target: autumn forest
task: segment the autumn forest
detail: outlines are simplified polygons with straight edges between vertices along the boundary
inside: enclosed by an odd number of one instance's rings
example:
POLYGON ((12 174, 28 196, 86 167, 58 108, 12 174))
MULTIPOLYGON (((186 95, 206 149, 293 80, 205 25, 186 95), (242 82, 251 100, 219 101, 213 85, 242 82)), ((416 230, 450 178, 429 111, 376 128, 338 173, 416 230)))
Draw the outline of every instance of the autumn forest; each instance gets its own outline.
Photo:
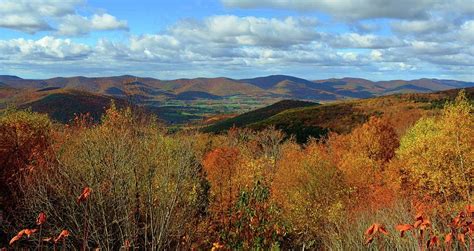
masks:
POLYGON ((99 249, 104 250, 231 250, 283 250, 296 249, 329 250, 473 250, 473 231, 474 119, 472 102, 462 90, 456 98, 443 104, 439 112, 420 118, 401 131, 386 115, 373 116, 347 133, 330 132, 322 138, 311 138, 305 143, 297 143, 294 138, 275 128, 259 130, 233 128, 221 134, 204 133, 193 129, 170 132, 153 116, 133 107, 118 108, 113 102, 97 124, 88 114, 79 114, 67 124, 54 123, 44 114, 10 108, 0 114, 0 173, 1 185, 0 246, 7 250, 24 248, 42 250, 99 249))

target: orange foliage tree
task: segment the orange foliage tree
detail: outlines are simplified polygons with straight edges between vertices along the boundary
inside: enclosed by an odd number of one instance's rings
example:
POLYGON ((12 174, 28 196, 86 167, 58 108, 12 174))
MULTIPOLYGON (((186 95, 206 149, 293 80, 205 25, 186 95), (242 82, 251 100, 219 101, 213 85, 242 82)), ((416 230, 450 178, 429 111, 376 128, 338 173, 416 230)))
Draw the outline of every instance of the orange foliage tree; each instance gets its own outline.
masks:
POLYGON ((239 149, 232 147, 221 147, 212 151, 206 155, 203 161, 203 166, 207 176, 206 176, 210 184, 211 200, 210 211, 216 218, 214 219, 224 226, 228 227, 229 211, 236 200, 240 190, 244 184, 240 178, 242 170, 241 169, 241 158, 239 149))
POLYGON ((0 209, 3 205, 8 209, 10 204, 14 204, 20 195, 20 191, 17 185, 22 182, 21 179, 23 175, 34 170, 47 165, 52 159, 51 148, 51 136, 52 124, 47 115, 40 114, 25 110, 21 111, 19 110, 9 109, 0 114, 0 183, 2 187, 0 190, 0 209))
POLYGON ((339 169, 343 171, 347 184, 353 188, 353 199, 363 204, 355 203, 355 205, 361 205, 365 208, 369 205, 376 207, 385 205, 391 201, 394 196, 393 192, 396 191, 395 173, 391 169, 387 168, 389 161, 395 156, 395 151, 399 145, 398 137, 394 128, 386 119, 375 117, 371 117, 368 122, 357 128, 347 135, 331 135, 327 143, 327 147, 332 160, 339 169))

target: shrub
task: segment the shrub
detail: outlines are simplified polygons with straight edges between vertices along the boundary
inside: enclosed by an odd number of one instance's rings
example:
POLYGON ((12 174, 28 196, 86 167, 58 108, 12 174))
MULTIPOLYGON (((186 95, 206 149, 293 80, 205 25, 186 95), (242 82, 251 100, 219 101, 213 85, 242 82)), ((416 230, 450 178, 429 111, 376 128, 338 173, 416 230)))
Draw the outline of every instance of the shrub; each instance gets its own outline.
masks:
POLYGON ((47 115, 43 115, 26 110, 21 110, 9 109, 0 113, 0 184, 2 184, 0 191, 0 209, 6 209, 8 218, 17 216, 14 206, 18 204, 22 195, 18 186, 22 181, 21 176, 33 171, 39 171, 54 159, 51 149, 52 140, 51 138, 52 124, 47 115))
POLYGON ((472 108, 465 96, 464 92, 461 92, 454 103, 447 104, 441 116, 437 118, 425 118, 416 123, 401 140, 401 145, 397 152, 397 157, 401 165, 402 181, 404 185, 418 197, 423 197, 427 195, 440 202, 449 202, 472 201, 474 170, 473 164, 474 156, 474 117, 472 108))
POLYGON ((335 222, 342 215, 345 203, 347 188, 344 183, 342 174, 326 157, 319 145, 312 143, 306 149, 302 150, 297 146, 288 146, 285 150, 281 159, 277 164, 277 168, 271 189, 274 202, 282 209, 281 218, 292 230, 294 241, 293 245, 320 247, 322 240, 326 237, 322 231, 335 222))
POLYGON ((49 217, 51 225, 59 228, 49 230, 57 233, 60 227, 72 230, 72 244, 77 248, 86 225, 89 230, 87 246, 118 250, 127 241, 132 247, 163 249, 187 244, 181 241, 194 225, 193 219, 198 209, 198 197, 201 187, 200 168, 193 149, 193 141, 168 137, 156 126, 154 121, 137 120, 129 109, 119 110, 112 106, 106 113, 100 125, 78 131, 69 136, 58 152, 58 165, 52 167, 46 172, 39 172, 28 176, 29 182, 23 188, 27 197, 22 204, 27 215, 43 210, 49 217), (86 204, 76 204, 75 199, 86 185, 94 191, 86 204))
POLYGON ((394 128, 386 119, 374 117, 371 117, 368 122, 354 129, 351 133, 344 135, 331 135, 327 142, 327 149, 331 159, 337 167, 343 172, 346 184, 351 187, 352 193, 352 208, 364 210, 368 208, 375 209, 389 205, 396 195, 397 188, 394 175, 388 164, 392 159, 399 144, 397 135, 394 128))

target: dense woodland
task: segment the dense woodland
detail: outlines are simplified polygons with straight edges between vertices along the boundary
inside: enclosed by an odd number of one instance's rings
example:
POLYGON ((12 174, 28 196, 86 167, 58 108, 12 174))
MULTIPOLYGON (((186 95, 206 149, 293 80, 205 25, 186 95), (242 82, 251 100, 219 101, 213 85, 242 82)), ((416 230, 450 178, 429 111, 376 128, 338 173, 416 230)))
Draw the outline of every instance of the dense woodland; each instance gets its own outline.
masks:
POLYGON ((130 108, 117 108, 113 103, 97 124, 87 114, 79 115, 67 125, 53 123, 46 115, 24 110, 8 109, 0 114, 0 248, 78 249, 97 248, 104 250, 135 249, 166 250, 293 249, 341 250, 414 250, 443 249, 472 250, 474 230, 472 222, 474 208, 472 199, 474 184, 474 111, 471 103, 461 91, 455 101, 444 104, 441 112, 432 116, 424 116, 403 131, 396 130, 390 117, 373 115, 367 122, 344 134, 329 133, 324 138, 308 140, 304 145, 276 129, 255 130, 234 128, 220 134, 203 133, 193 130, 184 130, 171 133, 154 118, 130 108))

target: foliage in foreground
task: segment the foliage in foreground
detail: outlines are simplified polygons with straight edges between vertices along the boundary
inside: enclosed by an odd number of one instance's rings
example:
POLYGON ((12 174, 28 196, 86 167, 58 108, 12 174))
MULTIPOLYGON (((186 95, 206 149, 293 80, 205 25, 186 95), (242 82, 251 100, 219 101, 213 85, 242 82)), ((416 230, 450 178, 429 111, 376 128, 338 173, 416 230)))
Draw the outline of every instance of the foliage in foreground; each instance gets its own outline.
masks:
POLYGON ((323 249, 403 249, 448 248, 459 249, 472 247, 472 212, 474 141, 474 117, 472 107, 461 92, 456 102, 447 104, 440 116, 421 119, 403 135, 399 135, 386 117, 373 117, 365 124, 344 135, 330 134, 326 140, 311 140, 305 145, 300 145, 280 131, 274 130, 253 131, 232 129, 225 135, 211 135, 188 131, 170 134, 153 119, 127 109, 117 109, 113 104, 98 124, 93 124, 86 114, 79 116, 67 126, 52 124, 46 116, 26 111, 8 110, 0 115, 0 181, 7 186, 2 187, 0 205, 3 215, 0 219, 0 234, 4 236, 0 246, 79 249, 96 248, 111 250, 135 248, 144 249, 296 249, 300 248, 323 249), (451 237, 452 243, 440 243, 451 237), (405 238, 397 237, 402 232, 405 238))

